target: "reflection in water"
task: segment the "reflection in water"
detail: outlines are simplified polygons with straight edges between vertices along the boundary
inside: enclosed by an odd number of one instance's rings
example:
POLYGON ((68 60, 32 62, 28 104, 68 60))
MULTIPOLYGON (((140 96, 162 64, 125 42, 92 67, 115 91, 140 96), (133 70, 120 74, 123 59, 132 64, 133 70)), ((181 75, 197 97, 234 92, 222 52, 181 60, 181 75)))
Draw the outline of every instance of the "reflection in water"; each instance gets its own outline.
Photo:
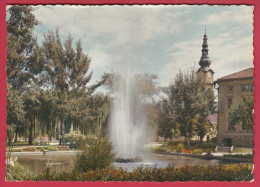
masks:
MULTIPOLYGON (((45 155, 40 154, 42 153, 37 154, 27 153, 28 154, 16 153, 12 155, 17 157, 19 163, 29 169, 31 172, 39 174, 47 168, 47 165, 53 171, 68 171, 72 169, 74 164, 75 159, 77 154, 76 152, 50 152, 45 155)), ((152 167, 163 168, 169 165, 173 165, 175 167, 202 165, 205 166, 223 164, 223 163, 217 160, 206 160, 200 159, 181 156, 170 155, 152 154, 150 157, 141 162, 121 163, 116 163, 112 164, 116 167, 119 167, 126 170, 130 171, 138 167, 152 167)))

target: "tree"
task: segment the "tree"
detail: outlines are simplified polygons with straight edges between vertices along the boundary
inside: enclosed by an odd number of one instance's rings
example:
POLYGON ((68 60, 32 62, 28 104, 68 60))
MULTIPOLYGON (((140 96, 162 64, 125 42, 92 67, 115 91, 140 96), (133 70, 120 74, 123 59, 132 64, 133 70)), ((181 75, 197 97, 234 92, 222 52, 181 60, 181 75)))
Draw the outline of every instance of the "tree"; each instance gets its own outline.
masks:
MULTIPOLYGON (((166 111, 168 120, 170 120, 175 124, 171 126, 177 134, 181 134, 181 135, 186 137, 188 140, 195 135, 199 135, 201 141, 209 130, 210 126, 209 128, 207 121, 207 116, 214 112, 215 108, 214 101, 214 97, 213 90, 209 89, 206 89, 202 81, 196 77, 196 73, 193 71, 187 73, 179 72, 176 77, 173 85, 170 86, 167 92, 168 98, 166 101, 166 105, 168 109, 166 111)), ((163 128, 168 128, 167 126, 163 128)))
POLYGON ((253 128, 253 109, 254 105, 253 100, 254 102, 253 97, 247 97, 249 98, 243 97, 242 98, 242 103, 237 106, 234 106, 229 115, 229 120, 230 126, 233 130, 237 125, 241 125, 242 127, 242 129, 247 129, 245 130, 251 131, 253 128))
POLYGON ((175 124, 171 118, 172 116, 170 114, 168 102, 166 99, 164 99, 158 103, 159 112, 158 129, 158 135, 167 139, 168 138, 172 138, 174 134, 173 129, 177 129, 179 128, 174 128, 177 123, 175 124))
POLYGON ((37 46, 36 39, 33 34, 33 29, 38 23, 38 22, 33 14, 33 8, 30 6, 11 6, 8 10, 7 31, 8 29, 8 44, 7 67, 8 93, 7 98, 8 98, 7 113, 8 132, 14 131, 15 134, 14 139, 16 142, 18 134, 27 135, 26 120, 26 114, 24 100, 24 94, 25 94, 37 75, 37 74, 41 72, 41 67, 39 63, 40 56, 39 47, 37 46))
MULTIPOLYGON (((138 92, 138 96, 141 97, 141 101, 148 102, 154 101, 154 99, 153 97, 157 95, 159 90, 158 86, 157 85, 157 81, 158 77, 157 76, 153 74, 144 73, 134 74, 134 81, 136 85, 135 91, 138 92)), ((104 84, 109 91, 114 92, 117 88, 119 83, 125 79, 118 73, 105 73, 102 78, 102 79, 104 82, 104 84)))
POLYGON ((50 140, 54 137, 59 138, 61 143, 64 132, 68 131, 72 125, 86 133, 94 130, 97 125, 98 121, 104 123, 107 119, 107 110, 101 118, 100 110, 107 101, 103 98, 94 95, 94 91, 105 82, 105 79, 99 80, 96 84, 88 85, 92 77, 92 72, 88 72, 91 60, 83 51, 80 40, 75 44, 71 36, 66 37, 64 41, 61 39, 58 31, 54 32, 51 31, 45 34, 44 40, 41 45, 37 45, 37 38, 33 36, 33 31, 38 22, 33 14, 33 8, 30 6, 13 6, 8 9, 9 13, 7 23, 8 27, 8 52, 7 65, 8 87, 8 112, 7 117, 9 140, 16 139, 20 135, 28 138, 28 143, 32 144, 34 138, 39 135, 48 135, 50 140))
POLYGON ((10 144, 17 141, 18 134, 24 132, 24 119, 25 115, 23 99, 19 92, 15 89, 11 89, 8 85, 7 104, 7 125, 8 123, 7 132, 7 138, 8 144, 10 144))
POLYGON ((33 91, 29 91, 31 92, 27 92, 25 96, 24 94, 24 98, 25 114, 25 119, 26 127, 28 130, 28 144, 31 145, 32 145, 36 130, 37 122, 40 111, 40 106, 41 104, 39 100, 38 99, 38 93, 33 91))
POLYGON ((36 45, 36 39, 33 35, 33 31, 34 27, 38 24, 38 22, 32 12, 33 8, 30 6, 11 6, 8 10, 9 15, 9 19, 7 20, 8 40, 8 44, 7 67, 7 77, 10 87, 17 88, 22 88, 28 80, 34 77, 31 71, 32 64, 38 62, 32 62, 32 56, 34 52, 36 45))
POLYGON ((83 51, 80 40, 76 44, 76 48, 73 47, 73 39, 70 35, 62 42, 58 30, 55 32, 49 32, 45 35, 43 43, 43 49, 45 56, 45 62, 44 69, 47 73, 46 84, 48 88, 52 89, 53 92, 56 92, 58 102, 56 104, 56 112, 59 125, 60 137, 60 143, 62 143, 62 137, 66 128, 66 124, 83 125, 82 123, 86 117, 90 118, 94 111, 90 111, 91 105, 90 107, 93 98, 91 96, 95 90, 97 88, 103 84, 104 79, 94 85, 88 86, 92 76, 92 72, 89 72, 89 68, 91 60, 83 51))

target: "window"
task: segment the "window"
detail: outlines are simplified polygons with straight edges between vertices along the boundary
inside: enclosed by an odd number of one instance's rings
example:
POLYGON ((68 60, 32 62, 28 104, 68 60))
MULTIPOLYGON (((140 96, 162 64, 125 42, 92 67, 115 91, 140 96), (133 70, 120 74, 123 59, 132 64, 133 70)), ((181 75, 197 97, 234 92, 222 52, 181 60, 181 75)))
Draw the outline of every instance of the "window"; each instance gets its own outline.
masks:
POLYGON ((231 108, 232 104, 232 98, 228 98, 227 103, 228 108, 231 108))
POLYGON ((233 86, 228 86, 228 91, 232 92, 233 90, 233 86))
POLYGON ((252 91, 252 84, 244 84, 242 85, 241 86, 241 90, 244 92, 248 92, 252 91))
POLYGON ((218 103, 219 107, 218 105, 218 111, 220 112, 224 112, 225 108, 225 100, 223 99, 221 100, 219 100, 218 103))

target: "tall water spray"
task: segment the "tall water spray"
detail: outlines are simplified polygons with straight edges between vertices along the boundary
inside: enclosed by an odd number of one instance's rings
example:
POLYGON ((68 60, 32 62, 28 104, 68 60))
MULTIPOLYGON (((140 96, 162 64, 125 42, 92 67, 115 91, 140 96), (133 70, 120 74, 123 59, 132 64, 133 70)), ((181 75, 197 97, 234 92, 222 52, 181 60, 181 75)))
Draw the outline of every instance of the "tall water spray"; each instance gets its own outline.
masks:
POLYGON ((114 93, 112 108, 112 114, 110 124, 110 139, 112 143, 114 151, 117 157, 124 158, 133 158, 140 157, 144 150, 144 145, 147 137, 146 133, 147 133, 146 119, 142 103, 136 78, 135 73, 129 71, 129 70, 118 74, 120 78, 116 80, 116 87, 114 93))

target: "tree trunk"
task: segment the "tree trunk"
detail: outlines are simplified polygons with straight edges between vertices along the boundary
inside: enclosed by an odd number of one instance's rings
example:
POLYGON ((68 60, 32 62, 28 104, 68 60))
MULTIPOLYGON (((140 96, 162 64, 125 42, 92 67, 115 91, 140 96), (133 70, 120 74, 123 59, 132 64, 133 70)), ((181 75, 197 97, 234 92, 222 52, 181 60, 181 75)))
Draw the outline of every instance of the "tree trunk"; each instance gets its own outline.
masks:
POLYGON ((187 145, 190 146, 190 137, 188 135, 186 138, 187 145))
POLYGON ((31 137, 36 137, 36 117, 34 117, 33 130, 33 136, 31 137))
POLYGON ((17 143, 18 131, 17 127, 15 131, 13 143, 17 143))
POLYGON ((32 145, 33 139, 33 120, 31 120, 30 123, 29 131, 28 144, 31 145, 32 145))
POLYGON ((63 120, 60 120, 60 132, 59 141, 59 145, 62 145, 62 141, 63 131, 63 120))
POLYGON ((203 137, 205 136, 199 136, 199 140, 201 144, 203 141, 203 137))

